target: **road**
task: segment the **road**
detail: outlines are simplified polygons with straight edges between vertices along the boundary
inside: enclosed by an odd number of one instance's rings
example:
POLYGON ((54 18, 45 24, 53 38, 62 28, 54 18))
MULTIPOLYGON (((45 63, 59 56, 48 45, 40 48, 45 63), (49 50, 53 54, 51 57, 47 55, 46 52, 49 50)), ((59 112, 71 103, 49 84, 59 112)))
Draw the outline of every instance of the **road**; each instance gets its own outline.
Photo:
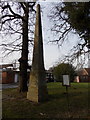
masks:
POLYGON ((18 87, 18 83, 14 83, 10 84, 0 84, 0 91, 3 89, 11 88, 15 88, 18 87))

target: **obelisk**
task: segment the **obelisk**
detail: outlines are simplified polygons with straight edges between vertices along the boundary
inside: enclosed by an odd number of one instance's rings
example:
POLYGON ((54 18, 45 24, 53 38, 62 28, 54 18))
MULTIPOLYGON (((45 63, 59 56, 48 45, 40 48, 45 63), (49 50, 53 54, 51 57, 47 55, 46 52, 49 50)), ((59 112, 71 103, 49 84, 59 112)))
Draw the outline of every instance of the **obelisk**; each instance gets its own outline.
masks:
POLYGON ((37 7, 36 18, 35 30, 34 45, 33 53, 32 68, 30 74, 29 85, 27 95, 27 99, 29 99, 31 101, 35 102, 39 102, 46 101, 48 98, 48 94, 47 87, 45 79, 45 70, 44 65, 43 50, 43 45, 42 36, 42 32, 41 17, 40 10, 40 6, 38 3, 37 7))

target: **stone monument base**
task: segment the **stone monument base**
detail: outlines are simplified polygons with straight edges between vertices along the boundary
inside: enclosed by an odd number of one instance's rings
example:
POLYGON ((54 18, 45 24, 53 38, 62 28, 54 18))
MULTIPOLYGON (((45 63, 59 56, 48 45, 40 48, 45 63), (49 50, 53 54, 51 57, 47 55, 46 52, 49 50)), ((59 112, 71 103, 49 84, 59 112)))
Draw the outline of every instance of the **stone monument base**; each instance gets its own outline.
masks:
POLYGON ((44 75, 46 74, 42 73, 39 74, 34 71, 33 73, 31 70, 30 79, 29 86, 27 94, 27 99, 31 100, 29 101, 37 102, 41 102, 49 100, 48 99, 48 93, 45 79, 44 75), (41 76, 38 76, 39 75, 41 76))
POLYGON ((38 102, 43 102, 48 100, 47 91, 46 91, 46 87, 43 86, 42 88, 37 88, 36 86, 32 86, 30 87, 29 92, 27 92, 27 99, 29 99, 31 101, 39 103, 38 102), (42 89, 43 88, 43 89, 42 89))

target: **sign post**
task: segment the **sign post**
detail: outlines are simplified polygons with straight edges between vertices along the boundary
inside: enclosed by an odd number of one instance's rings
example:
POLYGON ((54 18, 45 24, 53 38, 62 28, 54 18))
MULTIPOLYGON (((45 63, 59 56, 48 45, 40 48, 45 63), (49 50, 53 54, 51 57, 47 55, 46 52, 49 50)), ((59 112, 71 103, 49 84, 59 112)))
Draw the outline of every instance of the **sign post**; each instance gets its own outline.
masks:
POLYGON ((66 86, 66 91, 68 94, 68 88, 70 85, 69 75, 63 75, 63 86, 66 86))
POLYGON ((68 115, 70 110, 69 105, 69 98, 68 91, 68 87, 70 87, 70 82, 69 75, 63 75, 63 81, 62 85, 65 86, 66 86, 66 91, 67 97, 68 109, 68 115))

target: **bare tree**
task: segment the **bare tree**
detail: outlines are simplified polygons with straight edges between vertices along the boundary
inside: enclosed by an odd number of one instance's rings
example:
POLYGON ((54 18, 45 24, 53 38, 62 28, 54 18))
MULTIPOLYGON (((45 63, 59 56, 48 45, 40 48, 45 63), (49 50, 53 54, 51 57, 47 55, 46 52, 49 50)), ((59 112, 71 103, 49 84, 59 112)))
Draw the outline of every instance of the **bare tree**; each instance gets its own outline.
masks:
POLYGON ((21 49, 21 58, 19 59, 20 65, 20 74, 19 91, 22 92, 27 91, 27 76, 28 60, 28 46, 29 40, 32 45, 33 41, 33 28, 34 24, 35 10, 34 11, 35 2, 1 2, 2 14, 2 22, 1 29, 3 34, 4 32, 4 35, 8 35, 8 34, 12 36, 17 36, 17 38, 15 37, 13 41, 11 40, 6 43, 2 43, 1 46, 4 46, 5 50, 8 50, 8 54, 9 54, 14 51, 20 51, 21 49), (22 38, 22 42, 21 40, 22 38))
POLYGON ((79 34, 80 38, 79 42, 75 45, 74 45, 72 49, 71 49, 69 54, 65 56, 64 57, 61 61, 68 61, 73 62, 77 59, 83 54, 83 55, 87 54, 90 50, 88 49, 84 49, 87 47, 89 48, 90 38, 89 30, 90 28, 90 23, 89 25, 90 18, 89 13, 90 15, 90 4, 86 3, 78 3, 74 2, 68 3, 62 2, 64 3, 58 2, 58 4, 56 3, 52 9, 50 14, 49 16, 51 20, 52 22, 53 20, 53 25, 51 31, 52 31, 54 35, 54 39, 51 41, 50 42, 56 43, 59 45, 57 46, 62 46, 65 41, 67 40, 69 33, 79 34))

